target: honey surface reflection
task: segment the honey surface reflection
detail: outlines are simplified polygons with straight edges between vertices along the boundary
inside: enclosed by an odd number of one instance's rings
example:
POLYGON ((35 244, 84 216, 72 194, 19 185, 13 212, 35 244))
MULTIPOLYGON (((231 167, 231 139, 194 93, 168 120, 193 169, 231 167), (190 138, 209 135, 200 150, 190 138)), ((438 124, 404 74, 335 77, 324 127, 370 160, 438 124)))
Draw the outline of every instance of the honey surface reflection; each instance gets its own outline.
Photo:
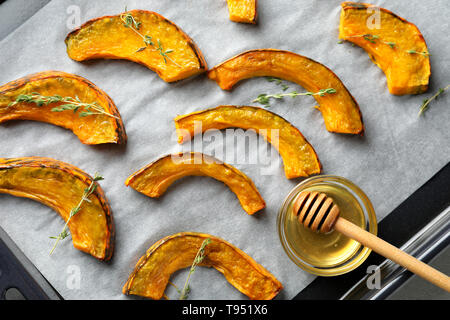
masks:
MULTIPOLYGON (((333 267, 342 263, 353 257, 360 247, 358 242, 343 235, 338 232, 332 231, 327 234, 323 234, 309 230, 298 222, 297 217, 293 212, 292 207, 296 198, 295 196, 289 205, 284 227, 287 241, 291 247, 301 259, 310 264, 318 267, 325 268, 333 267)), ((341 216, 359 226, 365 229, 366 223, 364 213, 360 205, 353 195, 347 189, 335 184, 319 183, 301 190, 314 192, 313 191, 326 193, 329 197, 333 198, 334 202, 339 206, 341 212, 341 216)))

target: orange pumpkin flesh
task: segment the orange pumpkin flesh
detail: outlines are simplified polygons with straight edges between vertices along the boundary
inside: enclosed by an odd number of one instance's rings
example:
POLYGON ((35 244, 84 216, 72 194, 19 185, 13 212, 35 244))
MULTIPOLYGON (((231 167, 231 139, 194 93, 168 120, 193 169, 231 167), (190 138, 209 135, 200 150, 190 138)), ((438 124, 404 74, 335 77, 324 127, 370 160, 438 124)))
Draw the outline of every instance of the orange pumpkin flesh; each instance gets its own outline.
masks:
MULTIPOLYGON (((71 210, 76 207, 82 198, 85 189, 89 187, 93 179, 83 171, 69 164, 54 159, 37 157, 25 157, 23 158, 0 158, 0 192, 16 196, 29 198, 40 202, 52 208, 66 221, 70 215, 71 210)), ((73 216, 68 225, 74 247, 95 257, 100 260, 109 260, 113 254, 114 244, 114 224, 111 210, 103 191, 98 184, 94 182, 97 186, 93 194, 83 203, 79 212, 73 216)))
POLYGON ((220 106, 215 108, 191 113, 186 115, 179 116, 174 119, 179 143, 189 140, 197 131, 195 127, 196 122, 201 123, 201 128, 202 132, 214 129, 218 130, 232 127, 236 127, 244 129, 254 129, 257 133, 261 135, 277 149, 283 159, 285 174, 288 179, 300 177, 304 177, 321 172, 321 164, 313 148, 303 136, 300 131, 284 119, 277 115, 262 108, 246 106, 220 106))
POLYGON ((123 145, 127 140, 125 129, 121 117, 114 103, 108 95, 88 80, 79 76, 59 71, 43 71, 10 82, 0 87, 0 123, 12 120, 32 120, 50 123, 73 131, 84 144, 118 143, 123 145), (21 102, 13 106, 9 105, 21 94, 30 94, 35 92, 45 96, 78 97, 83 103, 97 103, 108 113, 118 118, 102 114, 91 115, 83 117, 79 117, 80 110, 76 113, 70 110, 59 112, 54 112, 50 109, 60 106, 61 102, 38 106, 34 103, 21 102))
POLYGON ((258 300, 266 300, 273 299, 282 288, 282 284, 271 274, 240 249, 217 237, 206 234, 190 232, 182 232, 163 238, 150 247, 145 255, 141 257, 132 273, 123 288, 123 293, 129 295, 137 295, 155 299, 161 299, 171 275, 178 270, 190 267, 203 241, 209 238, 211 242, 205 247, 205 257, 200 266, 211 267, 222 273, 227 280, 237 289, 251 299, 258 300))
POLYGON ((229 15, 230 20, 235 22, 248 23, 255 24, 257 17, 257 0, 227 0, 229 15))
POLYGON ((429 78, 431 74, 429 55, 407 53, 411 50, 423 53, 428 53, 428 49, 425 41, 420 31, 415 25, 396 15, 388 10, 367 4, 350 2, 343 2, 342 6, 339 37, 344 40, 349 41, 361 47, 366 51, 373 62, 382 69, 386 76, 388 88, 391 94, 397 95, 418 94, 428 91, 429 78), (373 8, 379 10, 380 18, 379 28, 370 28, 369 20, 371 16, 375 14, 373 10, 368 10, 368 8, 373 8), (373 41, 369 41, 363 35, 369 35, 377 37, 373 41))
POLYGON ((248 214, 252 214, 264 208, 265 203, 254 184, 247 176, 237 169, 214 158, 200 153, 181 153, 163 157, 141 169, 132 175, 126 180, 125 184, 142 193, 150 197, 158 197, 162 195, 171 184, 185 176, 208 176, 223 182, 235 193, 243 208, 248 214))
POLYGON ((323 96, 315 95, 314 97, 319 104, 318 108, 322 113, 327 130, 333 132, 363 135, 364 129, 361 113, 356 101, 337 76, 325 66, 309 58, 287 51, 272 49, 258 49, 244 52, 216 66, 208 72, 208 77, 216 82, 223 90, 229 90, 239 81, 253 77, 266 76, 281 78, 298 84, 311 92, 317 92, 322 89, 332 88, 336 90, 336 93, 323 96))
POLYGON ((151 37, 154 45, 140 51, 139 49, 146 46, 142 38, 129 27, 125 27, 120 15, 100 17, 86 22, 79 28, 69 33, 65 40, 69 57, 77 61, 101 58, 112 59, 126 59, 142 64, 157 73, 164 81, 171 82, 179 80, 204 72, 207 68, 203 55, 193 42, 178 26, 155 12, 140 10, 127 11, 140 23, 139 31, 143 36, 147 35, 151 37), (167 54, 166 62, 158 49, 158 39, 163 47, 162 52, 169 50, 174 50, 167 54))

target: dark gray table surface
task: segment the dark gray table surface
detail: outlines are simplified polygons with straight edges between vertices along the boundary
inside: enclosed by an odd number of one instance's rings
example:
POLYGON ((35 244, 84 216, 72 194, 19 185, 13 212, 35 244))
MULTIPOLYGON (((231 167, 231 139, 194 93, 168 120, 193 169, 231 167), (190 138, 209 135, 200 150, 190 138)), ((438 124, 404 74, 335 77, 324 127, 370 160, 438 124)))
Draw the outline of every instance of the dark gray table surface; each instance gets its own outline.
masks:
POLYGON ((6 37, 43 7, 51 1, 49 0, 14 0, 2 1, 0 0, 0 19, 1 23, 0 28, 0 41, 6 37))

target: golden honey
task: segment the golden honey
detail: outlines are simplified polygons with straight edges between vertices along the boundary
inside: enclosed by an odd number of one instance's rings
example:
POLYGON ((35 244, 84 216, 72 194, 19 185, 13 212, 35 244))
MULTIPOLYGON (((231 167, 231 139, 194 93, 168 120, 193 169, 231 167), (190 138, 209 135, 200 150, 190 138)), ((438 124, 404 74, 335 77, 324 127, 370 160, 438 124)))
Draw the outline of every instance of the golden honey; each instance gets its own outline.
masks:
MULTIPOLYGON (((286 223, 285 227, 287 240, 302 259, 306 262, 319 267, 326 268, 338 265, 352 257, 358 251, 360 244, 356 241, 345 236, 338 232, 334 231, 324 234, 308 229, 298 222, 298 217, 293 212, 292 207, 295 200, 289 204, 286 223)), ((365 229, 365 219, 364 214, 358 202, 350 192, 341 187, 333 185, 320 184, 306 188, 302 191, 313 191, 325 193, 334 200, 335 204, 339 206, 341 212, 340 216, 365 229)))
POLYGON ((283 247, 290 258, 300 267, 314 274, 326 276, 338 275, 352 270, 358 266, 366 259, 370 252, 368 248, 363 247, 356 241, 347 237, 336 231, 332 231, 326 234, 311 230, 305 227, 298 221, 298 217, 293 212, 293 204, 300 193, 306 191, 324 193, 334 201, 340 207, 340 216, 350 221, 358 226, 375 234, 377 229, 376 218, 372 205, 364 192, 351 182, 343 178, 335 176, 316 176, 302 182, 294 188, 285 200, 280 210, 278 218, 278 230, 283 247))

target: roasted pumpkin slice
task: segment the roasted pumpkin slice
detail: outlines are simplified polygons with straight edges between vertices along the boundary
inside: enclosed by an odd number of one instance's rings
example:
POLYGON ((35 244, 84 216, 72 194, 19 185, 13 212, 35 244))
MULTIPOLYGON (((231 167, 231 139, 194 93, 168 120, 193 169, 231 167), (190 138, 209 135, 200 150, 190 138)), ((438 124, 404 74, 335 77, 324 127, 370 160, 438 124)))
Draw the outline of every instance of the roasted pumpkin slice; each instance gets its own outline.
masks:
POLYGON ((283 159, 285 174, 288 179, 300 177, 304 177, 321 172, 321 164, 313 148, 297 128, 281 117, 262 108, 246 106, 229 106, 225 105, 214 108, 196 112, 190 114, 179 116, 174 119, 179 143, 189 140, 193 137, 194 133, 217 129, 219 130, 232 127, 236 127, 244 129, 254 129, 257 133, 261 135, 277 149, 283 159))
POLYGON ((0 193, 10 194, 19 197, 29 198, 40 202, 55 210, 66 222, 72 209, 76 208, 83 196, 85 189, 94 183, 96 187, 93 193, 82 203, 80 211, 72 217, 68 224, 74 247, 95 257, 100 260, 109 260, 113 254, 114 244, 114 224, 111 210, 104 193, 100 186, 85 172, 69 164, 54 159, 37 157, 26 157, 22 158, 0 158, 0 193))
POLYGON ((96 144, 111 143, 124 144, 127 140, 124 126, 119 113, 112 99, 103 91, 87 79, 76 75, 58 71, 43 71, 10 82, 0 87, 0 123, 12 120, 32 120, 50 123, 73 131, 84 144, 96 144), (70 105, 69 109, 62 112, 61 108, 65 105, 70 105))
POLYGON ((150 197, 160 197, 172 183, 181 178, 187 176, 209 176, 224 183, 235 193, 243 208, 248 214, 252 214, 264 208, 265 203, 251 179, 233 166, 221 162, 216 158, 200 153, 182 153, 165 156, 151 163, 130 176, 126 181, 125 184, 150 197))
POLYGON ((427 91, 431 73, 430 60, 426 43, 420 31, 416 26, 388 10, 367 4, 350 2, 343 2, 340 21, 339 37, 344 40, 349 41, 361 47, 366 51, 373 62, 382 69, 386 76, 388 88, 391 94, 400 95, 423 93, 427 91), (379 13, 379 19, 372 22, 371 16, 379 13), (373 23, 377 23, 376 27, 372 27, 373 23), (367 10, 371 8, 375 10, 367 10))
POLYGON ((268 76, 280 78, 297 83, 311 92, 317 92, 323 89, 333 88, 337 93, 322 96, 318 95, 313 96, 319 104, 318 108, 323 116, 327 130, 333 132, 355 134, 363 134, 364 130, 361 113, 356 101, 337 76, 325 66, 309 58, 287 51, 271 49, 260 49, 258 50, 251 50, 240 54, 216 66, 208 72, 208 77, 216 82, 223 90, 230 90, 239 80, 260 76, 268 76))
POLYGON ((123 293, 129 295, 137 295, 155 299, 162 299, 171 274, 179 270, 191 266, 197 253, 205 240, 210 239, 209 243, 204 248, 204 260, 198 265, 215 268, 236 288, 251 299, 258 300, 266 300, 273 299, 283 287, 277 279, 243 251, 222 239, 208 234, 189 232, 182 232, 164 238, 152 245, 144 256, 140 258, 133 272, 129 277, 123 288, 123 293))
POLYGON ((257 0, 227 0, 229 15, 230 20, 235 22, 248 23, 255 24, 257 17, 257 0))
POLYGON ((191 39, 175 24, 157 13, 143 10, 132 10, 113 16, 105 16, 90 20, 68 34, 65 40, 69 57, 77 61, 81 61, 98 58, 130 60, 141 64, 156 72, 164 81, 171 82, 183 79, 201 73, 207 69, 206 63, 202 54, 191 39))

